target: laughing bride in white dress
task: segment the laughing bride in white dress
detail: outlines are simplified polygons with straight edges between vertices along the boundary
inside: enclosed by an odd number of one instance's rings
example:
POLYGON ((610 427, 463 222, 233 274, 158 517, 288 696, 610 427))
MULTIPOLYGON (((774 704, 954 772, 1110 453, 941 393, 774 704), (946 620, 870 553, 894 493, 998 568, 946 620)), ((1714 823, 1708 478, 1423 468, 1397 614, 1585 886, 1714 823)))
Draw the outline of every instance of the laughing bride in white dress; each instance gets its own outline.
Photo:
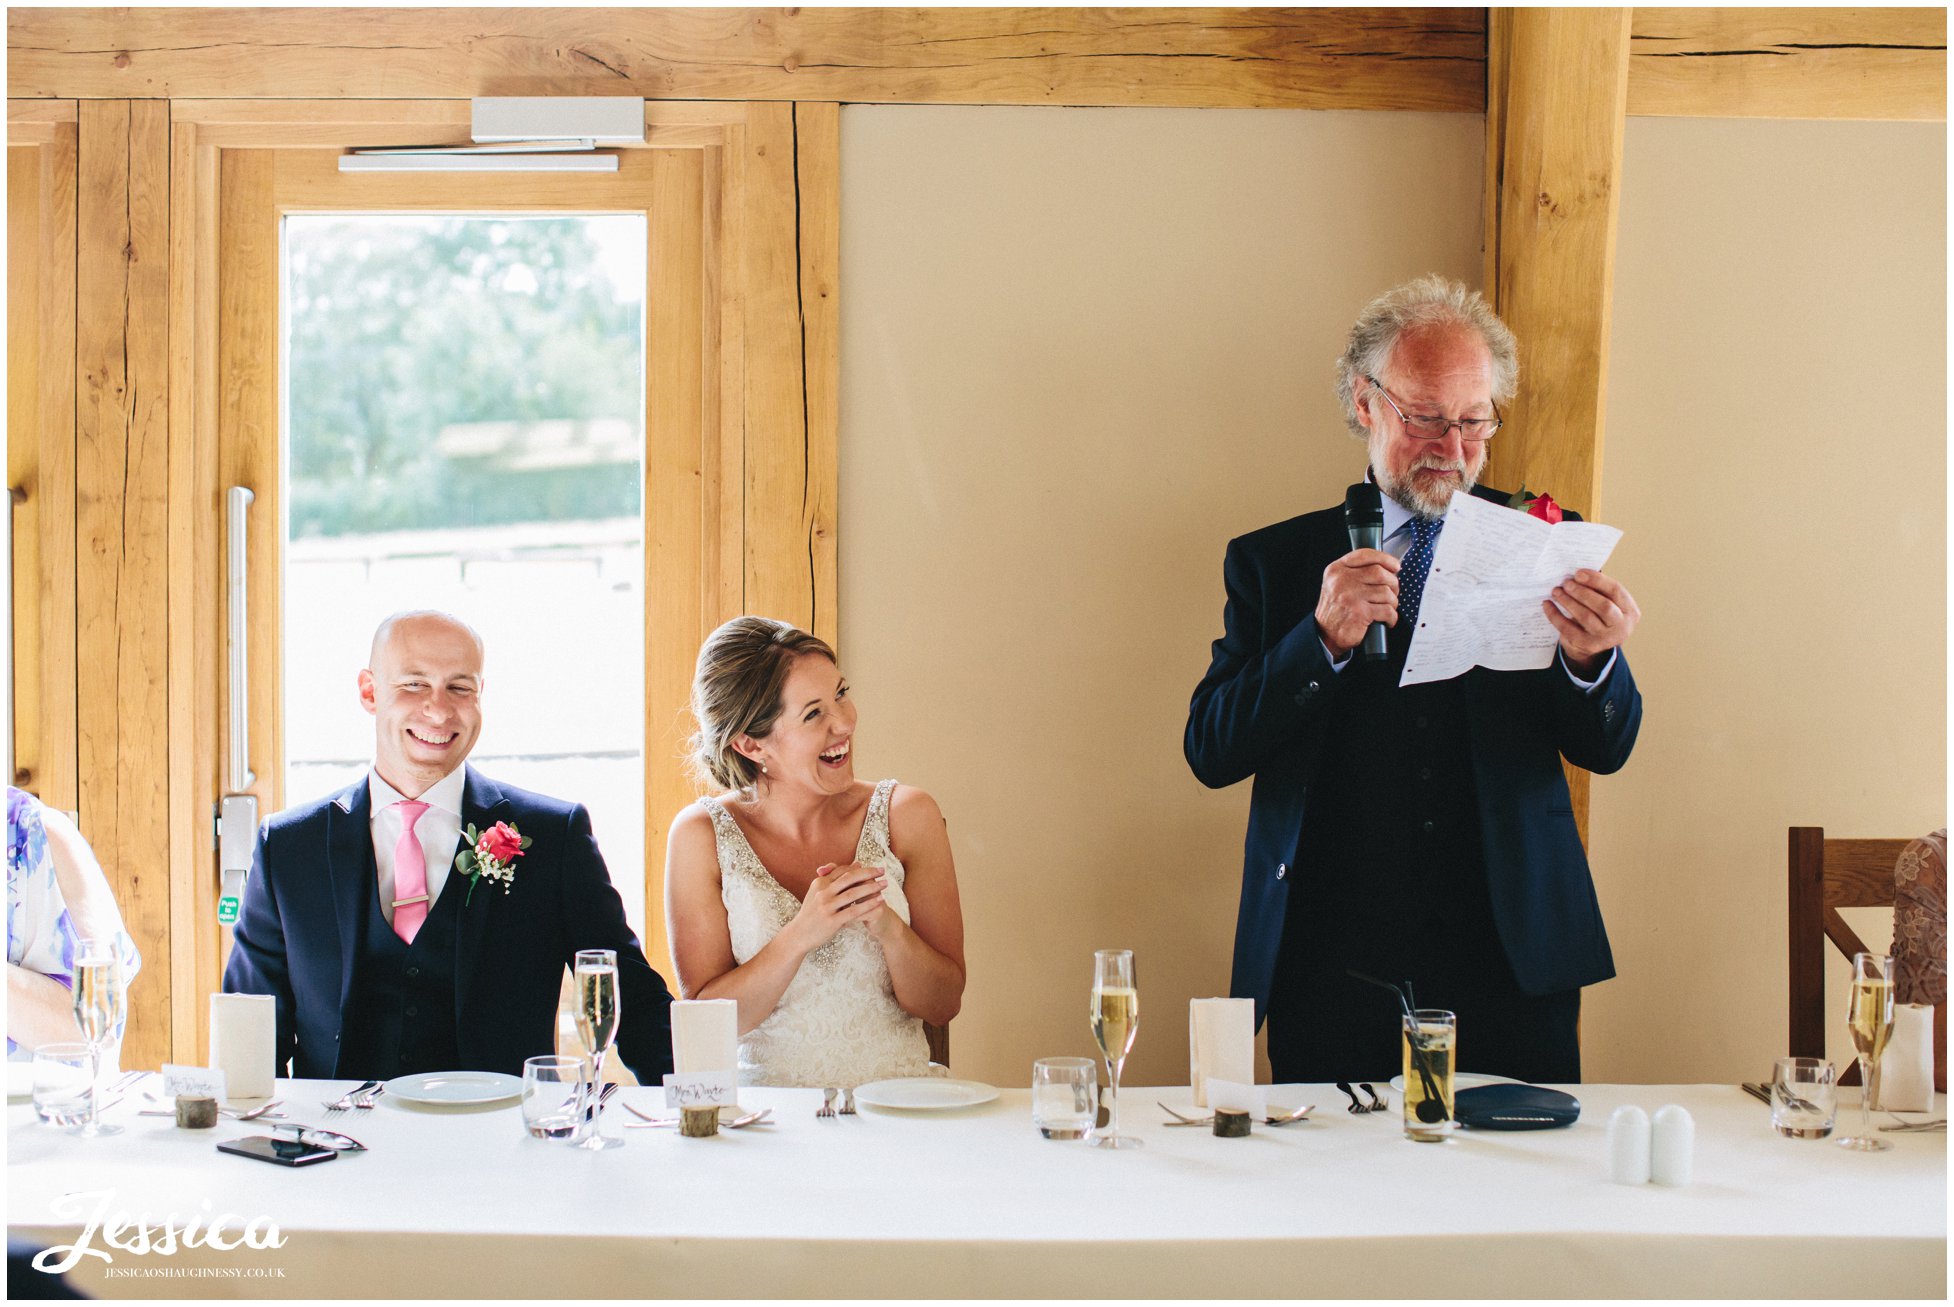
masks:
POLYGON ((857 714, 828 644, 783 622, 742 616, 717 629, 702 648, 693 689, 695 767, 726 793, 687 806, 672 823, 665 874, 668 924, 682 997, 737 999, 741 1083, 765 1085, 851 1086, 879 1079, 944 1073, 930 1062, 923 1022, 946 1024, 958 1011, 965 979, 961 915, 951 850, 943 817, 928 793, 887 779, 874 784, 854 779, 852 756, 857 714))

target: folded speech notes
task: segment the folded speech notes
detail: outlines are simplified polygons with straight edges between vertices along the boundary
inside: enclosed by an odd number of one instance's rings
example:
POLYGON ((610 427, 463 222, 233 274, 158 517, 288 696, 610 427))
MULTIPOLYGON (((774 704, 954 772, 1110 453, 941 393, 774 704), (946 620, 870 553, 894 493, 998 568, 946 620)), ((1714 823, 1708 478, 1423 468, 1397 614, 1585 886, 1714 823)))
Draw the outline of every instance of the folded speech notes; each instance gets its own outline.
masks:
POLYGON ((1623 532, 1599 523, 1567 521, 1554 524, 1463 492, 1454 496, 1437 543, 1400 685, 1451 679, 1477 666, 1506 671, 1544 668, 1552 663, 1559 636, 1540 607, 1554 588, 1581 568, 1601 570, 1623 532))

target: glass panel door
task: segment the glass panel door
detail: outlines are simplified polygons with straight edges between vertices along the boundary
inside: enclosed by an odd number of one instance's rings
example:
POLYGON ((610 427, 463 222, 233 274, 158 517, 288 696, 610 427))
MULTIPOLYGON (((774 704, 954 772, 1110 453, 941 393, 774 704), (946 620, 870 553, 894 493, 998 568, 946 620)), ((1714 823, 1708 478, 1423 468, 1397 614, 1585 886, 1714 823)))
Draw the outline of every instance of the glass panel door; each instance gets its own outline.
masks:
POLYGON ((354 680, 377 622, 398 609, 444 608, 476 626, 486 642, 483 733, 469 761, 497 779, 585 804, 634 928, 645 939, 643 704, 646 215, 552 214, 292 213, 282 223, 283 636, 282 699, 285 802, 304 802, 358 780, 372 756, 372 721, 357 709, 354 680))

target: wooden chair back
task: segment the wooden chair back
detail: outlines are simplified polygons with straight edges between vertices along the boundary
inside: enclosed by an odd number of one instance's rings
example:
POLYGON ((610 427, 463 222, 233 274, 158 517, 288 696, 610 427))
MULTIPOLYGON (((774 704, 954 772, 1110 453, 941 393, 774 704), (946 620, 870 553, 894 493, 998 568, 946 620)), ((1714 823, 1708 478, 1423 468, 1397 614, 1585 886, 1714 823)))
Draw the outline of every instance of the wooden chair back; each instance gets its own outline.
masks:
MULTIPOLYGON (((1789 827, 1789 1055, 1826 1058, 1825 976, 1824 951, 1828 938, 1847 958, 1868 948, 1840 914, 1839 908, 1894 907, 1894 867, 1910 839, 1827 839, 1821 827, 1789 827)), ((1945 1085, 1945 1005, 1936 1015, 1936 1080, 1945 1085)), ((1839 1078, 1841 1084, 1859 1084, 1856 1062, 1846 1067, 1839 1078)))

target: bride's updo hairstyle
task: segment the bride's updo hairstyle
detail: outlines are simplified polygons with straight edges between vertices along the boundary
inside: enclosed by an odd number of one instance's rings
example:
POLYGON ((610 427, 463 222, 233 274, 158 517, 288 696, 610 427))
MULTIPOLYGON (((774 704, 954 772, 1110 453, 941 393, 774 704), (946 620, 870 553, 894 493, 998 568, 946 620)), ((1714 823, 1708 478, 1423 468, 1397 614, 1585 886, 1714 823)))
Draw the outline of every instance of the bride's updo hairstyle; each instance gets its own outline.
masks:
POLYGON ((741 616, 722 625, 708 637, 699 653, 692 690, 692 710, 699 729, 689 742, 689 761, 700 779, 733 790, 751 789, 761 772, 758 765, 738 752, 731 743, 742 734, 759 740, 770 734, 779 716, 784 685, 793 663, 802 655, 818 654, 835 663, 837 655, 825 641, 786 622, 757 616, 741 616))

